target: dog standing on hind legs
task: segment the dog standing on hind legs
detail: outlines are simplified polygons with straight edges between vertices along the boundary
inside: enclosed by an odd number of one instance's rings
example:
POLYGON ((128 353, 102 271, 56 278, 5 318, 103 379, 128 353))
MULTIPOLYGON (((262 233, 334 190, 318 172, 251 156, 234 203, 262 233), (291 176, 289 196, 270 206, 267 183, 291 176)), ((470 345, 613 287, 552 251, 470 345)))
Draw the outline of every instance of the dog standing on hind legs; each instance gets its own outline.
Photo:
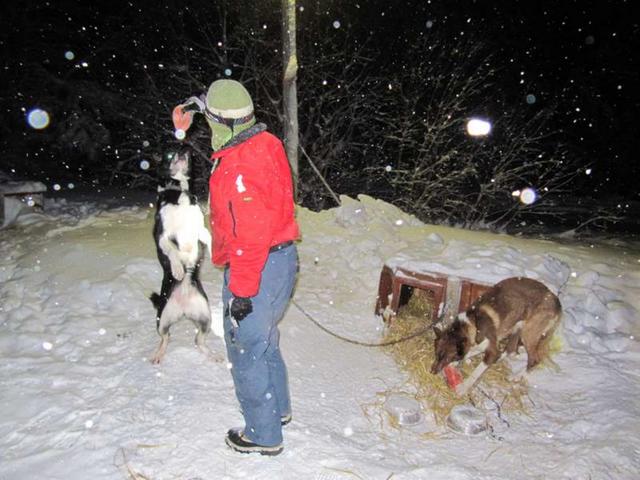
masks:
POLYGON ((460 396, 466 394, 490 366, 502 359, 507 354, 516 354, 520 345, 524 346, 527 353, 527 371, 536 366, 546 356, 546 346, 561 318, 562 310, 558 297, 554 294, 542 283, 532 279, 521 277, 512 277, 499 282, 477 299, 466 312, 461 313, 446 330, 442 331, 436 328, 435 353, 436 357, 430 371, 435 374, 451 363, 468 358, 478 354, 484 354, 483 360, 462 384, 458 385, 455 392, 460 396))
POLYGON ((212 357, 211 352, 205 344, 205 338, 211 327, 211 313, 207 297, 199 278, 199 271, 205 250, 211 251, 211 236, 204 223, 204 217, 195 197, 189 190, 190 156, 188 149, 174 154, 169 167, 170 178, 164 186, 159 186, 153 232, 158 258, 163 270, 163 278, 160 294, 155 292, 151 294, 150 299, 157 311, 157 330, 161 338, 160 344, 152 359, 152 364, 160 363, 166 351, 169 339, 169 330, 173 324, 185 318, 190 319, 198 329, 195 339, 196 344, 200 350, 212 357))

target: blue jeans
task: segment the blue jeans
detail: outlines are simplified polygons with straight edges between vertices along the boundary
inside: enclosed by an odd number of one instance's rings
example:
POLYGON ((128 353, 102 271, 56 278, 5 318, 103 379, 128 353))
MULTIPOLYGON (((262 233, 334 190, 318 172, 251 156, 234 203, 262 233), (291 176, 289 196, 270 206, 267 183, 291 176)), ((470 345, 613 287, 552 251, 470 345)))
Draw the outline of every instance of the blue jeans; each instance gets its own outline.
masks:
POLYGON ((239 323, 238 328, 234 327, 229 316, 229 303, 233 295, 228 288, 229 276, 229 268, 225 269, 222 297, 224 305, 224 327, 226 344, 236 395, 239 401, 245 421, 244 435, 253 442, 265 446, 274 446, 282 443, 281 417, 291 413, 287 374, 286 368, 279 347, 280 332, 277 325, 284 315, 293 291, 298 269, 298 258, 296 246, 292 245, 280 250, 270 253, 263 269, 258 294, 252 298, 253 311, 239 323))

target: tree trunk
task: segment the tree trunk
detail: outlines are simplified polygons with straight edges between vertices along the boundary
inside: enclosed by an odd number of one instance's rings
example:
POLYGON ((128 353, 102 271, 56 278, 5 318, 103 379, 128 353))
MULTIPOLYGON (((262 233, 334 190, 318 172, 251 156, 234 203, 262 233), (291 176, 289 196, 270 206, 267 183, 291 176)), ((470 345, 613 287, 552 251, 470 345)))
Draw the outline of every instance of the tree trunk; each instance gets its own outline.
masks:
POLYGON ((298 188, 298 157, 299 144, 298 127, 297 78, 297 72, 298 68, 296 46, 296 0, 282 0, 283 32, 283 102, 285 123, 284 128, 284 141, 286 153, 291 166, 295 192, 298 188))

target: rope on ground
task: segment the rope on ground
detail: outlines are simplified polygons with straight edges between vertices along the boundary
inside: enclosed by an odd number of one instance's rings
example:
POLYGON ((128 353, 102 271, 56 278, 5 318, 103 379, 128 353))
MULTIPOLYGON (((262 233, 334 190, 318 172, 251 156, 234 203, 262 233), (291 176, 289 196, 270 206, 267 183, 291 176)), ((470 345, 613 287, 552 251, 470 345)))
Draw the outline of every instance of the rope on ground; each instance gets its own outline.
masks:
POLYGON ((320 323, 310 314, 294 300, 292 300, 292 304, 306 317, 319 328, 326 333, 336 338, 348 343, 365 347, 384 347, 404 342, 424 334, 432 329, 432 325, 416 331, 403 338, 397 339, 390 341, 375 343, 365 342, 348 338, 331 331, 320 323))

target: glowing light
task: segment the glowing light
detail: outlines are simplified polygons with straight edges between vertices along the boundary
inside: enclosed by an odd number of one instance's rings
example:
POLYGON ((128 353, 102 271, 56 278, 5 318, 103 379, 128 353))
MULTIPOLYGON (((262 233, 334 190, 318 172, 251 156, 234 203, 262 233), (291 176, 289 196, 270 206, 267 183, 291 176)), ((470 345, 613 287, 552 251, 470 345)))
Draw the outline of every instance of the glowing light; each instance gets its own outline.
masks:
POLYGON ((532 104, 533 104, 537 101, 536 96, 532 94, 528 94, 526 97, 526 102, 531 105, 532 104))
POLYGON ((387 172, 391 172, 392 170, 392 169, 391 165, 387 165, 385 168, 386 173, 387 172))
POLYGON ((433 27, 433 21, 429 20, 426 23, 426 27, 429 29, 433 27))
POLYGON ((591 168, 587 168, 585 171, 586 176, 587 175, 590 175, 592 173, 592 169, 591 168))
POLYGON ((64 55, 67 60, 71 61, 75 58, 75 54, 71 51, 66 51, 64 55))
POLYGON ((54 184, 53 187, 54 191, 59 191, 61 190, 61 186, 58 184, 54 184))
POLYGON ((537 199, 537 193, 534 189, 530 188, 525 188, 521 190, 519 194, 519 198, 522 203, 526 205, 530 205, 534 203, 537 199))
POLYGON ((150 163, 146 160, 142 160, 139 165, 142 170, 148 170, 150 166, 150 163))
POLYGON ((27 121, 29 125, 33 128, 37 130, 41 130, 49 126, 50 120, 49 114, 46 111, 39 108, 34 108, 28 112, 27 117, 27 121))
POLYGON ((476 118, 468 120, 466 128, 469 135, 474 136, 484 136, 488 135, 491 131, 492 126, 490 122, 476 118))
POLYGON ((336 29, 340 28, 341 24, 340 21, 336 20, 333 23, 333 27, 336 29))
POLYGON ((231 76, 232 72, 232 70, 228 68, 227 67, 224 71, 224 74, 227 76, 231 76))
POLYGON ((183 140, 186 136, 186 132, 184 130, 180 129, 176 129, 174 133, 175 137, 179 140, 183 140))

